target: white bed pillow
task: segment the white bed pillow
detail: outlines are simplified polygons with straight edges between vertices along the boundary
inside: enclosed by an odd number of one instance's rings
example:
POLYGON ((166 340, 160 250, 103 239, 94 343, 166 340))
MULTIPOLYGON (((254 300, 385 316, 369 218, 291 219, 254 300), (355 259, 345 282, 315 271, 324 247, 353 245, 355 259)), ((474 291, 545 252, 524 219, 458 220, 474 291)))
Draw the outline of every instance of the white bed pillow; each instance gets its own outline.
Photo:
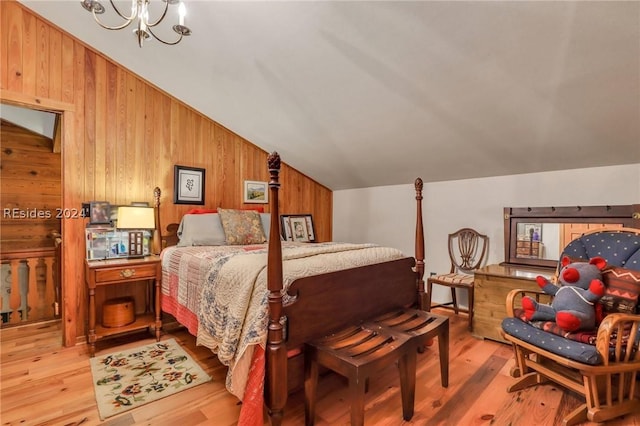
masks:
POLYGON ((269 238, 270 226, 270 213, 260 213, 260 217, 264 233, 267 240, 267 242, 269 238))
POLYGON ((226 240, 224 230, 220 219, 218 213, 207 213, 203 214, 187 214, 183 216, 177 232, 179 239, 177 246, 200 246, 211 245, 209 246, 226 245, 226 240))

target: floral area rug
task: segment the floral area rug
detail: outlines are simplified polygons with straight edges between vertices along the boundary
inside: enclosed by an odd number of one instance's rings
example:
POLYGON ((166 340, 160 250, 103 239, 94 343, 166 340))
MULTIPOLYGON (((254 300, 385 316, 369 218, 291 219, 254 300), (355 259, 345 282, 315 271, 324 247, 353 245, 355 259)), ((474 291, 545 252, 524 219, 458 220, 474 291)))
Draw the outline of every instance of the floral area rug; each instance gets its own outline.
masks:
POLYGON ((99 356, 90 359, 95 393, 100 416, 102 420, 206 382, 212 379, 180 346, 173 338, 165 341, 157 342, 136 348, 99 356))

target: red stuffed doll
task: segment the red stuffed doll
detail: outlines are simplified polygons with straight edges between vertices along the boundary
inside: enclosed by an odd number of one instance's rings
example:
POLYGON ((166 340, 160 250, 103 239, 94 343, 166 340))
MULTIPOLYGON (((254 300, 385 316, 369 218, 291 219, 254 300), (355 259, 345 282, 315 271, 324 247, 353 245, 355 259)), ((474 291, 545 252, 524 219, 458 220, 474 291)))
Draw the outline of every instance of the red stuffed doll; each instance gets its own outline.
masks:
POLYGON ((555 296, 551 304, 541 304, 532 298, 526 296, 522 299, 522 304, 527 320, 534 321, 555 321, 558 326, 568 332, 593 329, 596 327, 596 312, 595 303, 605 294, 605 287, 602 281, 602 271, 606 266, 606 260, 601 257, 595 257, 586 262, 571 262, 570 257, 564 256, 561 261, 562 268, 558 276, 559 287, 540 275, 536 279, 537 283, 545 293, 555 296))

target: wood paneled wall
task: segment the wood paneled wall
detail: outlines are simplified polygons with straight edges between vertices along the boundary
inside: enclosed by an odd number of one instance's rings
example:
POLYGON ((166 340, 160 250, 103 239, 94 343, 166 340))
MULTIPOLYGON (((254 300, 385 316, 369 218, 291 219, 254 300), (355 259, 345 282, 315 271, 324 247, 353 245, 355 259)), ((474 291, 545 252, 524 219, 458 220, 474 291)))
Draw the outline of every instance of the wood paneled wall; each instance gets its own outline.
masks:
MULTIPOLYGON (((177 222, 191 206, 173 204, 173 168, 175 164, 206 168, 206 206, 243 207, 242 180, 267 180, 266 152, 108 59, 14 1, 1 1, 0 6, 1 21, 0 60, 0 88, 3 101, 62 112, 63 208, 74 208, 89 200, 107 200, 114 204, 125 204, 135 201, 152 201, 154 186, 162 189, 161 225, 177 222)), ((66 346, 74 344, 86 333, 87 300, 84 282, 84 219, 63 219, 63 316, 66 346)), ((281 174, 282 194, 280 211, 284 213, 312 213, 319 241, 330 240, 332 233, 332 192, 284 163, 281 174)))
POLYGON ((63 212, 59 209, 62 197, 61 182, 61 154, 53 152, 53 140, 1 119, 0 140, 2 145, 1 156, 0 196, 2 200, 2 217, 0 221, 0 252, 4 253, 16 250, 50 248, 55 247, 55 240, 51 235, 53 231, 60 233, 60 221, 56 217, 63 212))

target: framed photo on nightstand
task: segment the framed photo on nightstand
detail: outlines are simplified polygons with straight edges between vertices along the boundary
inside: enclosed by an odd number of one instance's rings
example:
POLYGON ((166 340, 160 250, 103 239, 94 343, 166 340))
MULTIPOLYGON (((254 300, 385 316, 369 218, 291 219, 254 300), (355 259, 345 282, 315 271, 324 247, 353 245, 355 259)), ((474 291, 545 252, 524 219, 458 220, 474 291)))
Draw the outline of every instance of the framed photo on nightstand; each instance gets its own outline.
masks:
POLYGON ((111 224, 111 207, 109 202, 105 201, 91 201, 89 209, 90 225, 103 224, 111 224))

